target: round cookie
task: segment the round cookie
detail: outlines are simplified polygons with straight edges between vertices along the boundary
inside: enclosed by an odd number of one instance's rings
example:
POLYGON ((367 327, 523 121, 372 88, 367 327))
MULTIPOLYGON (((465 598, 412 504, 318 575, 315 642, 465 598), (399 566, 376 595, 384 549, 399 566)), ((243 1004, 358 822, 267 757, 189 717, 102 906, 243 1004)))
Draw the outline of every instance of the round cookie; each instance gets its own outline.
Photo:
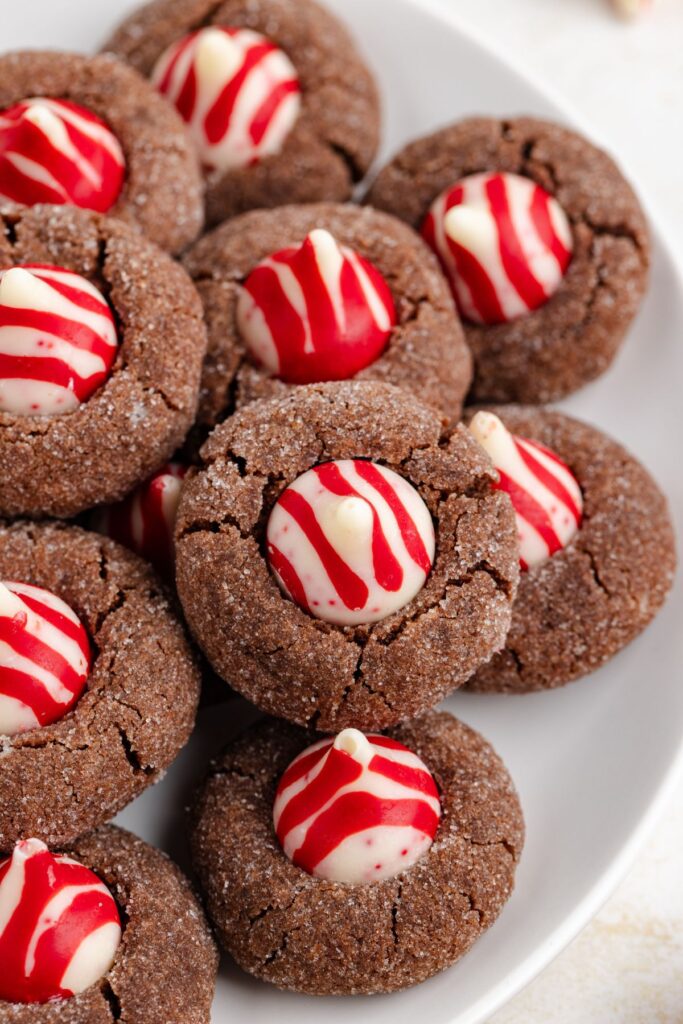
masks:
POLYGON ((558 399, 603 373, 612 362, 637 311, 646 288, 650 258, 648 228, 636 196, 611 158, 577 133, 555 124, 530 118, 495 119, 475 118, 459 122, 405 146, 381 172, 369 192, 368 202, 420 228, 435 197, 465 176, 487 171, 511 172, 530 178, 558 200, 569 221, 573 237, 573 257, 554 295, 532 312, 496 326, 465 323, 465 334, 476 364, 471 398, 478 401, 541 403, 558 399))
POLYGON ((0 577, 43 586, 66 602, 87 628, 94 656, 86 688, 71 711, 52 724, 0 739, 0 850, 7 850, 16 839, 34 837, 51 844, 63 844, 110 818, 161 776, 187 741, 193 727, 200 689, 199 671, 182 627, 159 581, 144 562, 112 541, 71 525, 18 522, 0 527, 0 577))
POLYGON ((467 685, 473 690, 520 693, 557 687, 593 671, 636 637, 658 613, 672 584, 676 563, 675 542, 666 500, 648 472, 624 448, 593 427, 555 411, 505 406, 494 409, 509 431, 545 445, 562 459, 576 476, 583 495, 583 518, 580 528, 568 546, 521 574, 506 646, 476 672, 467 685))
POLYGON ((255 30, 281 49, 294 65, 301 89, 301 111, 280 152, 247 166, 208 176, 206 183, 206 208, 208 224, 214 224, 252 208, 326 200, 343 201, 350 198, 355 183, 364 176, 377 150, 379 127, 379 101, 375 83, 344 26, 313 0, 154 0, 131 14, 105 46, 148 77, 165 49, 192 30, 214 26, 255 30))
POLYGON ((495 476, 489 459, 462 425, 446 433, 438 414, 399 389, 388 384, 343 382, 302 387, 282 398, 253 403, 216 428, 201 450, 201 469, 184 482, 176 525, 176 582, 189 626, 214 669, 234 688, 267 712, 330 732, 346 727, 381 729, 430 708, 461 683, 505 641, 518 577, 518 557, 514 518, 508 497, 493 489, 495 476), (318 463, 357 458, 374 460, 411 483, 433 516, 437 556, 424 586, 408 604, 376 623, 344 627, 314 618, 283 594, 267 563, 266 524, 275 501, 292 481, 318 463))
POLYGON ((349 247, 370 261, 391 288, 398 323, 392 330, 387 350, 353 379, 386 381, 403 387, 457 421, 471 378, 471 357, 446 283, 427 247, 411 230, 391 216, 348 205, 319 204, 283 207, 274 211, 253 211, 226 223, 203 238, 187 253, 184 263, 203 299, 209 340, 201 388, 199 424, 211 427, 229 412, 257 398, 283 396, 294 387, 267 375, 250 360, 236 320, 240 285, 257 264, 272 253, 301 243, 311 230, 326 228, 339 243, 349 247))
POLYGON ((213 765, 193 813, 192 853, 209 911, 221 942, 243 969, 279 987, 319 995, 389 992, 419 983, 458 960, 495 919, 511 893, 524 835, 523 818, 514 786, 501 760, 481 736, 447 713, 430 713, 393 730, 390 735, 414 751, 431 770, 440 792, 442 815, 433 845, 411 868, 390 879, 352 885, 316 878, 293 864, 285 855, 273 831, 272 810, 277 781, 289 763, 311 740, 310 734, 280 722, 262 722, 234 742, 213 765))
POLYGON ((65 206, 38 206, 0 211, 0 269, 25 264, 48 264, 74 271, 93 283, 110 303, 118 333, 118 349, 110 374, 94 394, 72 411, 51 416, 0 413, 0 461, 4 470, 0 484, 0 515, 71 516, 96 504, 118 500, 163 464, 183 440, 194 419, 206 339, 200 299, 184 271, 170 257, 127 225, 94 213, 65 206))
POLYGON ((125 173, 122 192, 107 213, 138 228, 161 247, 178 253, 198 235, 203 223, 203 187, 198 161, 187 138, 182 120, 143 78, 122 62, 106 55, 93 57, 53 52, 15 52, 0 56, 0 112, 30 97, 53 97, 75 103, 96 115, 107 124, 118 140, 125 160, 125 173))
POLYGON ((6 1024, 104 1024, 120 1019, 135 1024, 157 1024, 161 1020, 170 1024, 208 1024, 218 965, 215 946, 199 902, 188 881, 168 857, 123 829, 107 824, 69 844, 68 855, 95 872, 108 887, 119 905, 123 927, 123 936, 112 967, 101 981, 72 997, 43 1003, 23 1004, 0 1002, 0 1019, 6 1024))

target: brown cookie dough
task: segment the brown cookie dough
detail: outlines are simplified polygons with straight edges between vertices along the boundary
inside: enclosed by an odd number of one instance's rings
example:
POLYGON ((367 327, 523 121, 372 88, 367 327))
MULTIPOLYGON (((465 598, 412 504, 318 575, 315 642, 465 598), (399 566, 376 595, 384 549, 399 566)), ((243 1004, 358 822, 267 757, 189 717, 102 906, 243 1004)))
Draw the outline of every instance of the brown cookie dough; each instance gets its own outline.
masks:
POLYGON ((26 51, 0 55, 0 110, 31 97, 48 97, 68 100, 86 108, 106 122, 119 141, 125 155, 126 171, 122 193, 108 214, 136 227, 164 249, 178 253, 198 235, 203 223, 203 185, 197 158, 190 144, 181 118, 143 78, 119 60, 107 55, 91 57, 67 53, 26 51))
POLYGON ((195 282, 204 303, 209 342, 200 395, 199 425, 212 426, 229 412, 257 398, 283 396, 296 387, 267 376, 250 361, 235 321, 239 286, 260 261, 280 249, 299 245, 310 231, 322 227, 331 232, 339 243, 350 247, 372 262, 384 277, 392 291, 398 320, 385 353, 353 379, 360 380, 381 380, 404 387, 457 421, 471 377, 471 358, 448 287, 434 258, 421 240, 400 221, 379 212, 348 205, 316 204, 250 212, 229 222, 204 237, 187 253, 184 264, 195 282))
POLYGON ((183 440, 194 419, 206 339, 200 300, 185 272, 171 258, 124 223, 68 206, 38 206, 0 210, 0 269, 27 263, 43 263, 64 267, 82 275, 99 288, 111 306, 119 333, 119 350, 108 380, 87 400, 72 412, 51 416, 21 416, 0 412, 0 515, 70 516, 96 504, 117 500, 162 465, 183 440))
POLYGON ((213 765, 194 813, 193 859, 219 939, 243 969, 279 987, 319 995, 389 992, 415 985, 456 962, 496 918, 511 893, 525 832, 516 789, 499 757, 480 735, 446 713, 429 713, 392 731, 391 735, 419 755, 432 772, 440 792, 442 817, 433 845, 415 865, 393 879, 352 886, 315 878, 288 861, 273 831, 272 806, 278 779, 291 760, 313 739, 310 734, 280 722, 262 722, 237 739, 213 765))
POLYGON ((130 15, 105 46, 145 75, 150 75, 158 58, 169 45, 196 28, 217 25, 248 28, 260 32, 287 54, 297 70, 302 90, 302 110, 280 153, 252 165, 208 178, 206 185, 207 222, 213 224, 252 208, 326 200, 343 201, 350 198, 354 184, 364 176, 377 150, 379 127, 379 101, 375 83, 345 27, 324 8, 309 0, 155 0, 130 15))
POLYGON ((5 1024, 110 1024, 118 1020, 134 1024, 208 1024, 217 970, 217 954, 211 934, 198 900, 186 878, 168 857, 123 829, 108 825, 88 834, 69 846, 66 853, 95 872, 110 889, 119 906, 123 929, 122 941, 111 969, 101 981, 71 998, 42 1004, 12 1004, 0 1001, 0 1023, 5 1024))
POLYGON ((0 578, 27 582, 50 589, 73 609, 87 629, 93 649, 93 662, 87 686, 73 710, 53 724, 10 737, 0 737, 0 850, 7 850, 18 838, 37 837, 51 845, 70 843, 75 837, 109 819, 161 776, 188 739, 194 724, 200 685, 199 673, 182 626, 162 586, 146 564, 115 542, 70 525, 19 522, 0 526, 0 578))
POLYGON ((636 196, 611 158, 584 138, 565 127, 530 118, 506 119, 475 118, 464 120, 408 145, 381 171, 368 196, 369 203, 400 217, 418 229, 435 197, 463 176, 482 171, 506 171, 528 176, 556 197, 567 215, 574 235, 574 254, 567 272, 555 294, 536 311, 507 323, 491 326, 465 324, 466 337, 474 356, 475 368, 472 396, 477 401, 547 402, 560 398, 603 373, 611 363, 640 304, 647 284, 650 250, 647 225, 636 196))
POLYGON ((446 434, 438 414, 393 385, 375 383, 340 382, 302 387, 281 398, 251 404, 216 429, 201 450, 201 469, 184 484, 176 525, 176 581, 188 624, 217 673, 265 712, 331 732, 347 726, 381 729, 430 708, 461 683, 505 641, 518 575, 517 539, 509 497, 491 488, 495 473, 487 457, 462 425, 446 434), (311 617, 282 593, 265 558, 265 531, 269 513, 280 492, 299 475, 321 461, 357 457, 378 461, 402 475, 417 489, 434 516, 437 556, 424 588, 403 608, 373 625, 341 627, 311 617))
POLYGON ((468 684, 469 689, 518 693, 557 687, 594 670, 632 640, 648 625, 661 607, 672 584, 676 560, 674 534, 665 498, 648 472, 625 449, 593 427, 551 410, 507 406, 494 408, 510 431, 541 443, 555 452, 574 472, 583 492, 584 515, 581 527, 568 547, 526 572, 522 572, 506 647, 478 670, 468 684))

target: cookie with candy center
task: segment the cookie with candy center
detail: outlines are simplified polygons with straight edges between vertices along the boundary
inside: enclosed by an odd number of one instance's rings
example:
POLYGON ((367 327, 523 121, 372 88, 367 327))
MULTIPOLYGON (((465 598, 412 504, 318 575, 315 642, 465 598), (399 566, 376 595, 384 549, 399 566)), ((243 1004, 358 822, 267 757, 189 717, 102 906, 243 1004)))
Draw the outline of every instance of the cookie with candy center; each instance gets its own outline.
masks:
POLYGON ((406 605, 421 590, 432 567, 435 547, 434 525, 423 499, 411 484, 392 470, 364 459, 325 462, 301 475, 282 492, 272 510, 265 530, 269 563, 285 593, 310 615, 341 625, 377 622, 406 605))
POLYGON ((376 382, 346 381, 300 386, 283 398, 251 403, 216 428, 201 449, 198 470, 184 480, 176 524, 176 584, 188 624, 216 674, 266 712, 330 733, 349 727, 374 732, 433 706, 459 685, 504 642, 520 572, 514 512, 508 496, 495 487, 498 477, 488 457, 463 425, 447 429, 440 414, 397 387, 376 382))
POLYGON ((481 324, 494 324, 507 322, 538 308, 556 291, 570 263, 573 246, 572 232, 565 213, 558 201, 539 185, 520 175, 503 172, 471 175, 460 180, 434 200, 422 228, 423 237, 437 254, 448 278, 461 314, 470 321, 481 324))
POLYGON ((65 100, 38 97, 31 98, 0 111, 0 198, 25 205, 44 203, 55 205, 67 203, 102 212, 108 211, 119 198, 125 176, 125 158, 120 143, 103 120, 82 106, 65 100))
POLYGON ((24 206, 65 205, 117 217, 134 225, 163 248, 175 252, 185 248, 198 234, 203 222, 202 178, 199 163, 181 117, 147 81, 110 54, 93 57, 72 53, 33 50, 0 55, 0 203, 24 206))
POLYGON ((110 537, 152 563, 158 571, 166 577, 172 576, 174 561, 173 533, 183 479, 188 470, 187 466, 177 462, 169 462, 145 482, 141 484, 121 502, 95 511, 92 517, 92 528, 110 537))
POLYGON ((431 774, 420 758, 402 744, 388 737, 364 734, 354 729, 346 729, 333 739, 325 739, 307 748, 289 765, 279 782, 273 807, 273 825, 285 854, 297 865, 316 877, 347 883, 365 883, 392 877, 409 868, 420 859, 432 843, 438 827, 441 812, 438 791, 431 774))
POLYGON ((175 41, 157 60, 151 78, 161 93, 170 100, 188 125, 195 147, 206 170, 222 172, 249 165, 259 159, 279 152, 300 111, 301 91, 296 71, 287 55, 260 33, 238 28, 209 26, 175 41))
POLYGON ((380 170, 366 198, 368 202, 420 230, 441 259, 463 317, 466 338, 474 359, 474 376, 469 401, 477 403, 546 403, 564 397, 605 372, 615 357, 636 314, 646 290, 650 260, 650 241, 647 223, 636 195, 613 160, 586 138, 564 126, 532 117, 490 118, 479 117, 463 119, 407 144, 380 170))
POLYGON ((130 13, 103 48, 118 55, 151 79, 184 119, 205 171, 207 220, 211 226, 251 209, 272 208, 287 204, 350 200, 355 184, 364 177, 377 150, 380 118, 379 99, 375 81, 343 23, 315 0, 226 0, 213 5, 192 0, 151 0, 130 13))
POLYGON ((121 941, 121 925, 119 911, 111 892, 91 870, 69 857, 50 853, 46 845, 36 838, 17 842, 10 858, 0 864, 0 1000, 12 1003, 41 1003, 70 997, 92 986, 109 971, 121 941))
POLYGON ((347 246, 340 246, 328 230, 318 228, 310 232, 300 247, 281 250, 261 261, 249 274, 239 295, 236 312, 238 328, 252 356, 265 371, 288 383, 302 384, 351 378, 378 359, 386 347, 397 320, 393 298, 384 278, 372 264, 347 246))
POLYGON ((311 745, 311 733, 273 719, 260 722, 233 740, 211 766, 192 811, 191 847, 194 864, 219 941, 242 969, 280 988, 316 995, 354 995, 398 991, 420 982, 455 963, 493 922, 511 893, 524 835, 522 815, 514 785, 498 756, 483 738, 448 714, 432 712, 394 728, 389 735, 363 735, 351 730, 311 745), (344 835, 348 837, 315 866, 318 856, 344 835), (275 792, 275 822, 285 847, 272 835, 275 792), (298 858, 289 852, 303 839, 298 858))
POLYGON ((554 410, 510 405, 494 407, 496 414, 476 412, 469 425, 502 469, 499 487, 508 488, 522 531, 522 552, 529 569, 522 573, 505 644, 467 683, 471 690, 520 693, 556 687, 586 675, 601 666, 646 628, 662 607, 673 581, 676 559, 674 535, 666 500, 648 471, 628 451, 596 428, 554 410))
POLYGON ((118 346, 117 330, 110 307, 99 290, 82 276, 64 268, 37 264, 26 264, 0 272, 0 410, 14 414, 48 416, 71 412, 90 397, 106 379, 115 359, 118 346))
POLYGON ((580 486, 571 470, 556 454, 540 443, 511 434, 495 414, 481 410, 470 420, 469 429, 491 458, 499 474, 499 488, 509 494, 515 511, 520 543, 520 563, 522 570, 538 564, 567 546, 580 528, 583 515, 583 499, 580 486))
POLYGON ((53 723, 61 718, 73 707, 86 685, 92 658, 88 634, 82 622, 66 602, 46 589, 25 583, 0 583, 0 735, 13 735, 53 723))

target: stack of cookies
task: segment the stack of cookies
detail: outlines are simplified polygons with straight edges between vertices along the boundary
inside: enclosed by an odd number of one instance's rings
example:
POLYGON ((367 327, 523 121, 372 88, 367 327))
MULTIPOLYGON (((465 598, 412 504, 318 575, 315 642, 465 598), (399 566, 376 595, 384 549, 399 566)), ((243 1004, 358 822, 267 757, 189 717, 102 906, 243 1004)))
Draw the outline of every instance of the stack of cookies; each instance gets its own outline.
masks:
POLYGON ((512 891, 525 832, 520 804, 508 770, 484 738, 435 705, 457 688, 516 694, 560 686, 600 666, 644 629, 665 601, 676 562, 666 501, 643 465, 597 429, 544 406, 603 374, 617 353, 647 287, 648 228, 634 193, 608 155, 565 127, 527 118, 465 120, 408 144, 354 203, 377 149, 381 115, 374 80, 344 28, 313 0, 154 0, 122 24, 99 57, 29 52, 0 56, 0 778, 0 1020, 18 1024, 207 1023, 217 971, 216 938, 245 971, 282 988, 313 994, 381 993, 412 986, 456 962, 494 921, 512 891), (165 772, 191 734, 203 683, 227 699, 238 693, 266 714, 212 762, 189 815, 192 857, 200 896, 167 857, 107 821, 165 772))

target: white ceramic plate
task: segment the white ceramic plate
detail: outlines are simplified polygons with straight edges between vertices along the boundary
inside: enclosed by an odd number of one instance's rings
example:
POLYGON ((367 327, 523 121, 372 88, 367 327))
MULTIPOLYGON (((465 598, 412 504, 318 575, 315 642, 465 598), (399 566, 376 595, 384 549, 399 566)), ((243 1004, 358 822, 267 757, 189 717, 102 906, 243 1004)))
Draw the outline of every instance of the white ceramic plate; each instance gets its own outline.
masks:
MULTIPOLYGON (((683 663, 682 596, 680 583, 663 613, 646 633, 599 672, 558 692, 515 698, 455 694, 445 705, 489 738, 507 762, 520 791, 527 823, 527 840, 514 895, 496 924, 457 966, 413 990, 388 997, 319 1000, 280 993, 225 964, 220 975, 213 1020, 222 1024, 317 1024, 323 1017, 331 1024, 346 1022, 350 1013, 357 1024, 411 1024, 416 1020, 470 1024, 483 1020, 548 963, 591 917, 625 871, 672 783, 683 735, 683 663)), ((354 31, 379 76, 386 110, 382 160, 406 141, 444 123, 474 113, 499 115, 526 113, 575 122, 557 101, 475 40, 467 32, 417 0, 327 0, 354 31)), ((657 234, 652 285, 647 302, 614 369, 563 406, 609 431, 639 455, 667 490, 680 526, 683 515, 683 475, 680 470, 680 393, 683 382, 683 290, 667 247, 657 234)), ((119 822, 186 863, 184 808, 207 760, 245 720, 244 704, 233 701, 202 713, 196 734, 163 783, 144 795, 118 818, 119 822)), ((27 0, 3 6, 0 47, 49 47, 93 50, 136 0, 111 0, 106 5, 88 0, 27 0)))

